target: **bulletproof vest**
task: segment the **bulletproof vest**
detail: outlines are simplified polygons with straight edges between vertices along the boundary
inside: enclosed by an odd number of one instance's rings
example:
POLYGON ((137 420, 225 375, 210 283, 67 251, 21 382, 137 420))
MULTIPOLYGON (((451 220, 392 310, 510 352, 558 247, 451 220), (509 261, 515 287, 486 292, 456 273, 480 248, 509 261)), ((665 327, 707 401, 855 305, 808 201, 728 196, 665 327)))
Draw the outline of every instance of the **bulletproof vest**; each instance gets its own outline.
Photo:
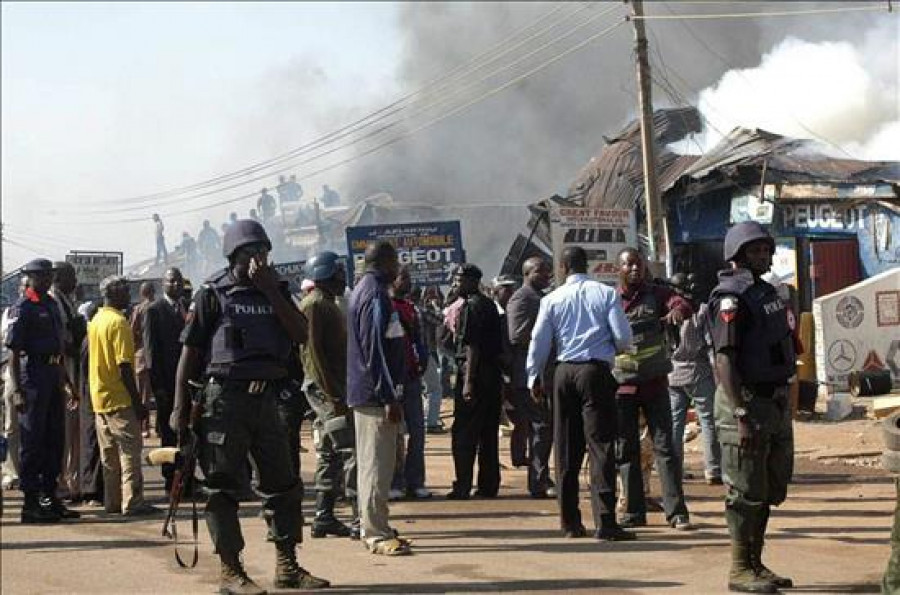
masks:
POLYGON ((740 306, 747 315, 740 329, 741 339, 737 360, 737 365, 743 384, 769 383, 784 383, 796 372, 796 357, 792 331, 788 319, 788 307, 778 295, 774 287, 761 279, 754 281, 748 271, 730 272, 719 274, 720 283, 711 294, 710 301, 724 295, 737 295, 740 306))
POLYGON ((633 351, 617 356, 613 375, 620 384, 640 382, 667 375, 672 369, 662 318, 663 313, 662 306, 658 301, 652 287, 648 286, 642 294, 639 302, 632 305, 626 314, 632 330, 633 340, 633 351))
POLYGON ((208 368, 209 374, 244 379, 272 379, 286 376, 291 347, 291 340, 279 320, 270 301, 257 288, 235 285, 227 274, 209 284, 220 304, 220 317, 211 341, 208 368))

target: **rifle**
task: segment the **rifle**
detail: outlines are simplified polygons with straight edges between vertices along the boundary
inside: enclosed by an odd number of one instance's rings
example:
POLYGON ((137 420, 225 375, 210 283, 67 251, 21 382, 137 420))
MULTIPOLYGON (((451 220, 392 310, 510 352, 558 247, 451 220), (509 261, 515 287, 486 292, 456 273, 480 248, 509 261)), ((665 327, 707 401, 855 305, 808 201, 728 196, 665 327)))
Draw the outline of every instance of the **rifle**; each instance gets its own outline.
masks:
POLYGON ((162 536, 172 539, 175 546, 175 559, 181 568, 194 568, 198 562, 198 544, 199 526, 196 498, 196 485, 190 485, 193 556, 190 564, 185 563, 178 550, 178 534, 175 519, 182 498, 186 482, 194 482, 194 473, 197 461, 197 436, 195 432, 203 407, 203 385, 192 380, 188 380, 191 399, 191 408, 189 430, 182 438, 180 448, 166 447, 152 450, 146 457, 149 464, 173 463, 176 467, 169 496, 169 505, 162 529, 162 536))

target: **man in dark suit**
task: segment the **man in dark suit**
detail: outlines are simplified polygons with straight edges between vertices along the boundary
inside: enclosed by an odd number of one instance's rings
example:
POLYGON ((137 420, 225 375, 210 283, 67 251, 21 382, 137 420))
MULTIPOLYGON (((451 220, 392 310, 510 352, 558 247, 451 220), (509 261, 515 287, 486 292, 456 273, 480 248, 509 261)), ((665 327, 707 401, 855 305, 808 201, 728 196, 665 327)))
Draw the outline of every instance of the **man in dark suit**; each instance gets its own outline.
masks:
MULTIPOLYGON (((549 458, 552 445, 552 420, 549 399, 539 402, 533 400, 528 390, 527 357, 533 328, 537 319, 543 292, 551 284, 552 272, 550 264, 541 257, 532 257, 525 261, 522 268, 524 283, 510 298, 506 307, 507 328, 512 349, 511 376, 513 408, 510 415, 515 427, 510 449, 517 438, 519 456, 523 456, 528 467, 528 490, 533 498, 551 498, 556 496, 555 486, 549 476, 549 458)), ((546 378, 553 377, 545 373, 546 378)))
MULTIPOLYGON (((177 368, 182 346, 179 338, 184 327, 186 311, 181 300, 184 284, 182 273, 178 268, 169 268, 163 278, 163 297, 155 301, 145 309, 143 328, 143 349, 146 368, 149 372, 150 385, 156 402, 156 431, 160 437, 162 446, 177 446, 177 437, 168 422, 173 408, 177 368)), ((163 465, 162 471, 165 479, 165 490, 170 491, 174 469, 173 465, 163 465)))

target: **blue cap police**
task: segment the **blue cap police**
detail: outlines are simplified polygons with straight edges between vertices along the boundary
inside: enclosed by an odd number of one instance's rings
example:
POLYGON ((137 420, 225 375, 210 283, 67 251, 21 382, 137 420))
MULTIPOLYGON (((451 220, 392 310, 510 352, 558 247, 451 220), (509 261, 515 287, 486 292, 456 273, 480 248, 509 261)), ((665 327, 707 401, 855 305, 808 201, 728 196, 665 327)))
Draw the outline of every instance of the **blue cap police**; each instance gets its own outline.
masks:
POLYGON ((52 273, 55 269, 52 262, 47 259, 35 259, 27 263, 22 267, 21 272, 26 274, 31 273, 42 273, 40 272, 52 273))

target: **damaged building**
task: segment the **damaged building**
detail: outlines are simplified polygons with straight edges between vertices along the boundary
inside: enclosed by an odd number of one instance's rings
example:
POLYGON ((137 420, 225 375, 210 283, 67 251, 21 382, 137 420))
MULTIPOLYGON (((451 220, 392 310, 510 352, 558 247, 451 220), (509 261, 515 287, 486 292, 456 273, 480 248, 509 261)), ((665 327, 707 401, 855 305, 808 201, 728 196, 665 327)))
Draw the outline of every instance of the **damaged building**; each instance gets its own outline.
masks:
MULTIPOLYGON (((752 218, 767 226, 778 243, 772 270, 780 280, 796 288, 800 309, 809 311, 812 300, 898 266, 900 255, 900 162, 863 161, 827 155, 812 141, 788 138, 758 129, 736 129, 704 155, 679 155, 670 146, 701 130, 701 120, 695 108, 661 109, 654 113, 654 130, 657 142, 659 188, 668 223, 671 271, 694 272, 703 295, 715 285, 717 271, 723 267, 722 242, 729 225, 752 218)), ((504 265, 509 271, 531 253, 548 252, 549 230, 546 214, 552 202, 586 207, 635 209, 638 223, 644 221, 644 199, 639 126, 634 122, 613 138, 605 139, 606 145, 579 173, 565 197, 553 197, 530 206, 532 216, 528 235, 518 237, 504 265)))

